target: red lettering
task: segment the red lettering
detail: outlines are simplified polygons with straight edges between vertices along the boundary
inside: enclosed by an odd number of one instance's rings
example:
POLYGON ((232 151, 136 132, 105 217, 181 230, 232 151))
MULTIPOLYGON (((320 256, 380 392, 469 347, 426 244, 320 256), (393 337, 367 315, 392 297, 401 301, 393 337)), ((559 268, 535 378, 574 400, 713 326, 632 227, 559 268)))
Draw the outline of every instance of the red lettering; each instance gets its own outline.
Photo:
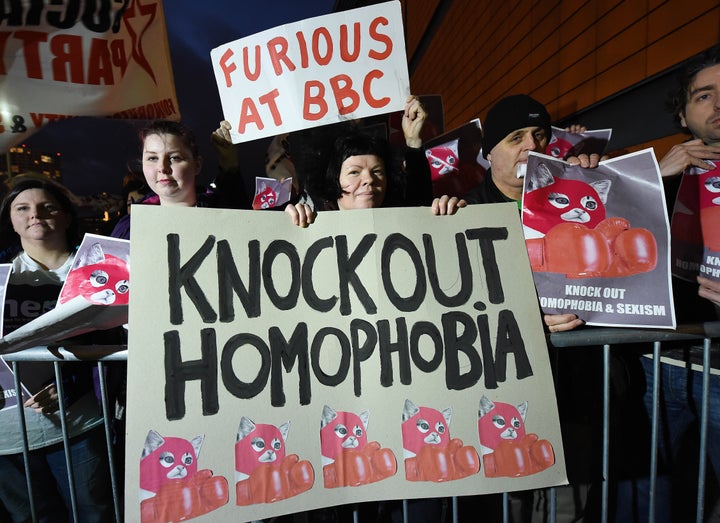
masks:
POLYGON ((350 52, 349 47, 348 28, 346 24, 342 24, 340 27, 340 54, 343 61, 348 62, 352 62, 356 61, 359 55, 361 45, 360 44, 360 23, 356 22, 353 26, 353 38, 354 42, 353 51, 350 52))
POLYGON ((262 130, 264 127, 263 123, 256 106, 252 99, 248 97, 243 100, 241 108, 241 113, 238 127, 238 131, 240 134, 244 133, 247 125, 253 123, 257 126, 258 130, 262 130))
POLYGON ((234 62, 228 64, 228 60, 229 60, 234 56, 233 50, 229 49, 223 53, 220 59, 220 67, 223 72, 226 83, 226 87, 228 88, 232 87, 232 82, 230 74, 235 71, 237 67, 234 62))
POLYGON ((276 105, 275 100, 279 94, 279 89, 275 89, 260 97, 259 100, 263 105, 267 105, 270 110, 273 120, 274 124, 278 126, 282 124, 282 117, 276 105))
POLYGON ((385 44, 385 50, 381 51, 369 50, 368 55, 371 59, 384 60, 391 55, 393 47, 393 43, 390 37, 387 35, 377 32, 378 25, 388 25, 389 21, 384 17, 377 17, 370 23, 369 30, 371 38, 377 42, 385 44))
POLYGON ((125 53, 124 41, 120 39, 116 40, 113 40, 110 45, 110 49, 112 58, 112 63, 120 69, 120 76, 123 76, 127 68, 128 62, 127 57, 125 53))
POLYGON ((51 51, 54 57, 52 61, 53 80, 68 82, 67 74, 69 69, 70 77, 70 82, 80 84, 84 83, 82 37, 78 35, 58 34, 51 39, 50 46, 51 51))
POLYGON ((366 76, 363 83, 363 94, 365 99, 370 106, 377 109, 386 106, 390 101, 390 97, 385 97, 377 99, 372 96, 371 89, 371 84, 372 80, 383 77, 383 72, 379 70, 371 70, 366 76))
POLYGON ((41 112, 40 114, 32 113, 31 111, 30 115, 32 120, 35 127, 39 127, 43 125, 44 116, 41 112))
POLYGON ((360 97, 356 91, 352 87, 352 80, 348 75, 340 74, 329 79, 332 88, 339 114, 343 115, 354 112, 359 107, 360 101, 360 97), (350 104, 344 106, 342 102, 346 99, 350 99, 350 104))
POLYGON ((28 78, 39 79, 43 78, 41 61, 39 51, 39 43, 47 41, 47 34, 42 32, 32 31, 17 31, 13 34, 14 38, 23 41, 23 52, 25 56, 26 72, 28 78))
POLYGON ((287 57, 288 45, 288 41, 283 37, 277 37, 268 41, 267 45, 272 65, 277 76, 282 75, 282 69, 281 62, 285 64, 289 71, 294 71, 296 67, 291 60, 287 57))
POLYGON ((313 32, 312 45, 313 55, 317 64, 322 66, 328 64, 332 58, 333 50, 333 45, 332 38, 327 28, 323 27, 319 27, 313 32), (325 42, 325 54, 324 56, 320 54, 320 40, 321 36, 325 42))
POLYGON ((300 46, 301 66, 303 69, 307 68, 309 64, 308 62, 308 58, 307 43, 304 34, 300 30, 296 34, 297 39, 300 46))
POLYGON ((243 57, 244 73, 247 79, 251 81, 257 80, 261 71, 261 65, 260 46, 256 45, 255 48, 255 70, 250 72, 249 55, 248 48, 246 47, 243 48, 243 57))
POLYGON ((88 79, 87 83, 90 85, 99 85, 103 83, 106 85, 114 85, 114 79, 110 53, 107 40, 97 39, 92 39, 88 63, 88 79))
POLYGON ((0 112, 0 134, 4 133, 5 129, 4 125, 2 123, 2 115, 0 112))
POLYGON ((0 75, 6 75, 7 73, 5 65, 4 57, 4 53, 7 41, 12 33, 8 32, 0 32, 0 75))
POLYGON ((313 121, 321 119, 328 112, 328 106, 324 99, 324 94, 325 90, 324 86, 320 81, 312 80, 305 83, 304 92, 303 115, 303 119, 313 121), (319 107, 318 111, 313 113, 310 109, 311 104, 319 107), (313 88, 317 89, 317 95, 312 95, 311 92, 313 88))

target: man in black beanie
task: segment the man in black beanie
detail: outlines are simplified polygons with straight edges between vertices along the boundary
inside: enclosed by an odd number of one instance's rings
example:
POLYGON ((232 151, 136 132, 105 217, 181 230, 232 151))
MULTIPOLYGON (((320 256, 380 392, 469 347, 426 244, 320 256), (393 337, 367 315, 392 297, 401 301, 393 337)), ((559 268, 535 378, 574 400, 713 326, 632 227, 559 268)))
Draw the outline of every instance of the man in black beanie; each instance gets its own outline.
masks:
POLYGON ((544 152, 551 134, 551 122, 549 113, 541 103, 524 94, 519 94, 503 98, 488 111, 483 128, 483 142, 482 155, 490 162, 491 168, 487 173, 484 181, 468 193, 464 198, 469 203, 497 203, 515 201, 520 202, 522 195, 523 179, 517 175, 520 168, 522 176, 529 151, 544 152))

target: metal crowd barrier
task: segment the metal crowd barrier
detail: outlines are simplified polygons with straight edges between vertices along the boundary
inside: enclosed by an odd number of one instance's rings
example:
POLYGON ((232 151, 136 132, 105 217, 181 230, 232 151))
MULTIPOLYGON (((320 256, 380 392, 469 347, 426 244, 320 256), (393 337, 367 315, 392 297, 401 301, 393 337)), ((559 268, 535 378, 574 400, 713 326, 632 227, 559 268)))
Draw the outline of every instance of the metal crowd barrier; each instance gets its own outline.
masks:
MULTIPOLYGON (((610 355, 612 350, 623 350, 623 344, 648 344, 652 349, 654 368, 652 427, 650 455, 650 523, 655 520, 655 490, 658 468, 657 446, 660 387, 658 377, 663 344, 690 342, 702 347, 703 361, 702 375, 703 397, 701 412, 699 456, 695 521, 699 523, 705 521, 706 469, 705 460, 708 436, 708 423, 710 364, 711 351, 719 351, 720 321, 694 325, 684 325, 675 330, 611 328, 590 328, 567 332, 550 334, 548 338, 551 351, 574 350, 602 350, 603 363, 602 394, 603 411, 602 416, 603 444, 602 448, 601 513, 592 519, 604 522, 615 521, 609 512, 610 464, 610 422, 611 402, 610 355)), ((111 409, 108 403, 104 369, 106 364, 113 361, 127 361, 127 347, 122 345, 107 346, 37 347, 4 356, 16 373, 16 389, 20 386, 17 374, 17 361, 54 361, 61 415, 65 413, 62 385, 60 362, 97 361, 102 403, 116 522, 122 522, 122 500, 123 478, 117 478, 110 426, 111 409), (75 354, 83 354, 81 359, 75 354)), ((69 482, 71 487, 73 521, 79 521, 76 504, 68 437, 63 419, 63 431, 69 482)), ((549 505, 545 521, 556 523, 557 493, 555 488, 545 489, 549 505)), ((512 493, 503 493, 502 498, 502 522, 507 523, 512 521, 510 508, 512 493)), ((452 523, 459 522, 458 498, 451 498, 452 523)), ((409 523, 407 501, 403 501, 403 522, 409 523)), ((352 513, 354 523, 361 521, 359 512, 356 508, 352 513)), ((24 453, 27 471, 27 439, 24 439, 24 453)), ((32 501, 32 486, 28 476, 27 484, 32 501)), ((31 500, 33 521, 37 521, 34 505, 31 500)), ((19 417, 24 430, 24 414, 19 417)), ((686 521, 693 520, 689 514, 686 521)))

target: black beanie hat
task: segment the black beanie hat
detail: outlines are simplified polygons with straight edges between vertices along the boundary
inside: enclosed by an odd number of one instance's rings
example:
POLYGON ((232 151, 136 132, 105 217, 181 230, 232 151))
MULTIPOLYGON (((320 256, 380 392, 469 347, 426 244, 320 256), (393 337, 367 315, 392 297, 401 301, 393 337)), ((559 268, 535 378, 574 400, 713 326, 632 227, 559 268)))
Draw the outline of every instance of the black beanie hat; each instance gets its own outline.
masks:
POLYGON ((542 104, 527 95, 521 94, 506 97, 499 101, 488 111, 483 128, 482 154, 485 159, 491 150, 509 134, 519 129, 527 127, 539 127, 544 129, 548 140, 551 136, 551 122, 550 115, 542 104))

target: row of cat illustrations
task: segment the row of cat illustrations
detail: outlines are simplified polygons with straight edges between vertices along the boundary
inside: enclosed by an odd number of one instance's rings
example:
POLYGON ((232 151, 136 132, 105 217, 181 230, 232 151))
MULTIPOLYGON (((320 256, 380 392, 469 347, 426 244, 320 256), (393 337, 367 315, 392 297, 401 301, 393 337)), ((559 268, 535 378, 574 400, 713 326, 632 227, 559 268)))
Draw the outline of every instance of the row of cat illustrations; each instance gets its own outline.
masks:
MULTIPOLYGON (((140 466, 141 510, 143 523, 159 521, 177 521, 209 512, 227 503, 229 499, 227 479, 214 475, 209 469, 198 470, 197 459, 205 436, 198 436, 190 441, 176 437, 164 437, 150 429, 143 449, 140 466)), ((235 484, 236 504, 242 506, 280 501, 310 490, 315 483, 315 470, 310 462, 285 451, 290 422, 278 425, 256 423, 244 416, 240 420, 235 447, 235 484)), ((402 430, 405 476, 408 481, 451 481, 477 474, 480 469, 480 458, 475 448, 450 435, 451 406, 441 411, 406 400, 403 407, 402 430)), ((320 435, 324 488, 355 487, 383 480, 397 474, 397 460, 392 450, 367 439, 368 411, 357 413, 335 410, 326 404, 322 411, 320 435)), ((555 463, 553 448, 550 442, 526 432, 524 423, 528 402, 516 406, 501 402, 493 402, 483 395, 478 412, 478 431, 486 477, 506 476, 511 477, 524 476, 545 470, 555 463)))

